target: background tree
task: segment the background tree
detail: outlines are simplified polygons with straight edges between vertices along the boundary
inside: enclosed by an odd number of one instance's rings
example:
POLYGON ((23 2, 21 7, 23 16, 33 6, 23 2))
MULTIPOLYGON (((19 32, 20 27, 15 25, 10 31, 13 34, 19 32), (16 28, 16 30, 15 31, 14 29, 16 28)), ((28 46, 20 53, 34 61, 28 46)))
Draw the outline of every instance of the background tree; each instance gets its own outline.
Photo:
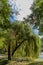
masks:
POLYGON ((35 26, 38 26, 39 28, 39 34, 42 34, 43 36, 43 0, 39 1, 41 0, 36 0, 34 3, 32 8, 34 16, 35 16, 36 20, 35 26))
POLYGON ((43 0, 39 1, 41 0, 35 0, 31 8, 32 12, 29 17, 28 15, 27 18, 24 19, 28 22, 29 22, 30 26, 32 24, 34 28, 34 29, 38 29, 39 30, 39 34, 43 35, 43 0))

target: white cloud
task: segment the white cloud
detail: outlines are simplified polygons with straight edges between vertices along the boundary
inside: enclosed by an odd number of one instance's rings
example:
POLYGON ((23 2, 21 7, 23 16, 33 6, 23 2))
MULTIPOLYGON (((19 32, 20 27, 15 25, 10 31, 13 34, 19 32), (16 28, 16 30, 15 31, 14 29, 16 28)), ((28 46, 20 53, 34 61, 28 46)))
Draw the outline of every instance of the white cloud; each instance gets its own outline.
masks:
POLYGON ((17 16, 18 21, 19 20, 22 20, 23 18, 24 17, 25 17, 31 13, 31 12, 30 8, 32 3, 33 3, 33 0, 16 0, 12 0, 13 5, 15 1, 16 1, 16 5, 20 10, 21 8, 20 13, 21 14, 17 16))
POLYGON ((18 21, 19 20, 20 20, 24 19, 22 18, 25 17, 31 13, 31 12, 30 8, 32 3, 33 3, 33 0, 16 0, 16 3, 19 8, 21 8, 20 15, 17 16, 18 21))

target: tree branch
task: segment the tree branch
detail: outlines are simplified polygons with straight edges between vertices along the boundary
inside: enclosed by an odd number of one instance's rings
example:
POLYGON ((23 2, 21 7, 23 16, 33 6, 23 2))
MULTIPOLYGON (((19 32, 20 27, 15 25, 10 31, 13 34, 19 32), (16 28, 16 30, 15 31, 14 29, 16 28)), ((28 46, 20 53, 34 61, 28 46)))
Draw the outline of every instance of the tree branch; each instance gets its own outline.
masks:
POLYGON ((12 55, 13 57, 14 52, 20 47, 25 40, 28 40, 26 39, 25 39, 21 42, 20 43, 17 47, 16 45, 16 48, 13 50, 12 55))

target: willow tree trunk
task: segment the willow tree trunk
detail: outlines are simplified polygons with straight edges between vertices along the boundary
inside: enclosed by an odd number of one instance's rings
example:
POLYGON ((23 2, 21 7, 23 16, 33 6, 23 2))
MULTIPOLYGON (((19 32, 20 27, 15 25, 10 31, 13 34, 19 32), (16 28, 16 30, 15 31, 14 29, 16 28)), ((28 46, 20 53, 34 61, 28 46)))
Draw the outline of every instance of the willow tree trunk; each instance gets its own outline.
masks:
POLYGON ((11 43, 9 43, 8 46, 8 60, 11 60, 11 56, 12 58, 11 53, 11 43))

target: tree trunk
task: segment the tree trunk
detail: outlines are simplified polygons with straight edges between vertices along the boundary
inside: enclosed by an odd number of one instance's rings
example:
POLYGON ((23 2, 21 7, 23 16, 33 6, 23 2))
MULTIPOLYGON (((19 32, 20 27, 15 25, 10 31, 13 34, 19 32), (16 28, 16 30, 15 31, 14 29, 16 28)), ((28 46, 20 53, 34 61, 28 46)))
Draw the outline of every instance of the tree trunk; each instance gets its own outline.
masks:
POLYGON ((11 60, 11 44, 9 42, 8 47, 8 60, 11 60))

